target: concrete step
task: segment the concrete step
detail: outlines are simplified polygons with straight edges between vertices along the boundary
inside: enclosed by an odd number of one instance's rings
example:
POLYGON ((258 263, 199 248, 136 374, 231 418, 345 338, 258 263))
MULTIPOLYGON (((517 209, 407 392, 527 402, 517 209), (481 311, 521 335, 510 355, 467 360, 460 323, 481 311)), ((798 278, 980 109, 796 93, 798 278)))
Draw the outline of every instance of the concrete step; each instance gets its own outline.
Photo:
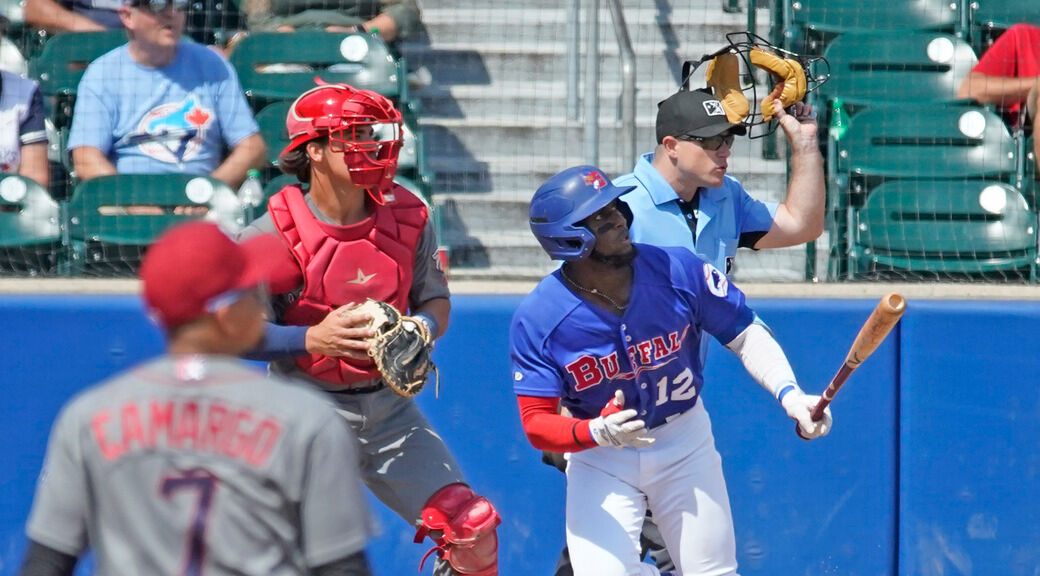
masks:
MULTIPOLYGON (((409 67, 413 69, 423 66, 429 70, 435 83, 443 85, 471 84, 485 85, 521 79, 533 84, 564 80, 567 76, 567 45, 561 39, 555 38, 544 41, 485 42, 473 41, 437 42, 435 46, 411 45, 405 52, 409 67)), ((634 47, 636 76, 639 83, 672 80, 677 85, 683 59, 698 58, 721 47, 722 42, 684 41, 666 52, 664 44, 638 45, 634 47)), ((603 44, 599 61, 599 77, 618 77, 622 68, 617 45, 603 44)))
MULTIPOLYGON (((582 157, 585 152, 585 128, 580 123, 564 118, 543 118, 516 119, 451 119, 423 120, 423 126, 429 158, 447 156, 458 158, 478 160, 488 157, 542 157, 551 158, 582 157)), ((599 159, 618 159, 623 151, 628 136, 618 123, 600 123, 598 137, 599 159)), ((652 119, 639 119, 636 126, 635 145, 638 152, 651 151, 656 144, 656 135, 652 119)), ((737 138, 732 155, 734 160, 761 158, 762 139, 737 138)))
MULTIPOLYGON (((436 44, 455 41, 461 38, 474 41, 489 40, 510 42, 519 40, 537 42, 570 38, 572 28, 568 4, 564 2, 537 9, 525 2, 522 6, 472 6, 465 8, 424 7, 422 19, 427 36, 411 42, 436 44)), ((747 13, 721 13, 718 5, 684 6, 661 12, 654 4, 629 2, 623 12, 630 40, 634 44, 663 43, 695 38, 711 39, 721 46, 726 42, 725 33, 745 30, 747 25, 747 13)), ((603 6, 599 11, 599 36, 602 45, 617 45, 610 10, 603 6)), ((578 30, 579 39, 587 35, 583 11, 578 30)), ((759 22, 768 23, 768 10, 763 8, 757 14, 759 22)), ((409 45, 405 44, 403 49, 407 53, 409 45)))
MULTIPOLYGON (((499 82, 494 85, 459 85, 453 86, 436 84, 414 91, 412 96, 420 98, 423 119, 454 118, 478 118, 506 116, 521 119, 544 116, 568 116, 568 85, 563 79, 558 81, 535 83, 517 80, 499 82)), ((672 78, 661 81, 647 82, 637 85, 636 96, 636 111, 654 111, 658 102, 677 91, 678 85, 672 78)), ((621 118, 621 104, 622 84, 614 78, 603 78, 599 85, 600 106, 600 121, 617 120, 621 118)), ((579 85, 577 91, 578 118, 583 115, 583 87, 579 85)))
MULTIPOLYGON (((509 278, 537 280, 555 269, 558 264, 550 260, 532 234, 528 230, 526 234, 484 232, 446 235, 447 244, 450 248, 450 273, 453 278, 486 279, 503 275, 509 278)), ((807 252, 805 245, 760 251, 740 249, 730 276, 736 283, 769 282, 799 282, 805 279, 807 252)), ((828 241, 825 235, 816 241, 816 277, 824 277, 826 270, 826 248, 828 241)))
MULTIPOLYGON (((528 199, 541 183, 564 168, 585 164, 585 159, 578 155, 572 154, 557 156, 528 154, 515 156, 483 156, 481 160, 440 155, 431 157, 429 164, 434 173, 434 190, 436 195, 455 193, 477 195, 494 191, 522 191, 528 199)), ((739 150, 730 160, 730 174, 739 180, 753 194, 769 201, 778 201, 782 199, 786 178, 786 166, 782 160, 764 160, 750 148, 744 151, 739 150)), ((601 156, 598 166, 613 178, 632 170, 636 162, 623 160, 616 156, 608 157, 601 156)))

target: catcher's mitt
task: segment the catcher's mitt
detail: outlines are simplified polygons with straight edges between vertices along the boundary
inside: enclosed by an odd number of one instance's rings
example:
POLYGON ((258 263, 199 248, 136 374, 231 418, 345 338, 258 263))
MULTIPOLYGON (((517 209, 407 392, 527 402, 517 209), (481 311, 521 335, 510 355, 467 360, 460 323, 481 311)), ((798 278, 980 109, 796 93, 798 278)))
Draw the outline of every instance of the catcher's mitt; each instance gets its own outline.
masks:
POLYGON ((777 81, 775 89, 761 101, 761 113, 764 121, 769 121, 773 115, 773 99, 779 98, 783 107, 786 108, 805 97, 807 86, 806 76, 803 67, 795 58, 784 58, 757 47, 750 51, 750 60, 755 66, 769 71, 777 81))
POLYGON ((368 299, 353 309, 372 315, 371 325, 377 333, 369 339, 370 346, 368 353, 373 359, 385 382, 394 392, 405 397, 413 397, 421 391, 431 371, 436 372, 436 367, 431 360, 432 346, 432 336, 424 323, 412 317, 401 315, 392 305, 372 299, 368 299))
POLYGON ((713 89, 713 93, 720 101, 730 123, 741 124, 750 112, 750 106, 747 99, 742 92, 739 77, 740 71, 738 58, 736 54, 727 52, 717 56, 710 61, 706 70, 706 84, 713 89))

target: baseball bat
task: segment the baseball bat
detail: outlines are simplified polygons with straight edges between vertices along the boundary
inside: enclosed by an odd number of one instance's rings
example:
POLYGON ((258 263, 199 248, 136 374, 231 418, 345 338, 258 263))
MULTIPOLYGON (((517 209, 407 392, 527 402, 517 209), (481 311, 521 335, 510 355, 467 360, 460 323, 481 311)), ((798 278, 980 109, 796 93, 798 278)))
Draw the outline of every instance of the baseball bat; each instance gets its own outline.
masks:
MULTIPOLYGON (((906 308, 906 300, 898 293, 889 293, 884 296, 867 319, 857 335, 843 363, 822 394, 818 402, 811 412, 812 421, 818 421, 823 418, 825 410, 852 373, 873 353, 900 319, 906 308)), ((800 430, 796 423, 796 430, 801 437, 800 430)))

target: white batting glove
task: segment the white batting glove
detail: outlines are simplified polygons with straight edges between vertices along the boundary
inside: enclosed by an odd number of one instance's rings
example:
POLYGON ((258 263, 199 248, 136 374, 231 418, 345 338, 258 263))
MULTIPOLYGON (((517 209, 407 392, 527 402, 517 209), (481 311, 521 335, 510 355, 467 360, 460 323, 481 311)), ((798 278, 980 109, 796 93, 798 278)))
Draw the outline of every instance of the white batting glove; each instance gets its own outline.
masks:
POLYGON ((639 419, 633 420, 637 413, 634 409, 622 410, 624 403, 624 396, 622 391, 618 390, 615 394, 615 398, 608 403, 598 417, 589 421, 589 430, 594 441, 601 446, 613 446, 618 449, 625 446, 638 447, 645 447, 654 443, 655 439, 646 435, 648 431, 643 420, 639 419))
POLYGON ((811 412, 819 400, 820 396, 808 395, 796 388, 785 394, 781 401, 783 407, 789 417, 797 422, 800 434, 805 439, 809 440, 824 436, 830 432, 833 423, 830 407, 826 408, 822 419, 814 422, 811 417, 811 412))

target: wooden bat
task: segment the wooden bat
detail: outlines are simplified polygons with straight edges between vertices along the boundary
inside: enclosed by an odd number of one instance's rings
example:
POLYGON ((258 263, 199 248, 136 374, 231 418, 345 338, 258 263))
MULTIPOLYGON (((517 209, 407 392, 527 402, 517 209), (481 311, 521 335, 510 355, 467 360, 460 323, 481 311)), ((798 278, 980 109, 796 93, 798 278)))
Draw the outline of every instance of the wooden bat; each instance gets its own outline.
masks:
MULTIPOLYGON (((865 322, 856 337, 842 365, 822 394, 818 402, 811 412, 812 421, 822 420, 826 408, 849 377, 878 347, 901 317, 906 308, 906 300, 898 293, 889 293, 884 296, 865 322)), ((800 429, 796 424, 796 430, 801 437, 800 429)))

